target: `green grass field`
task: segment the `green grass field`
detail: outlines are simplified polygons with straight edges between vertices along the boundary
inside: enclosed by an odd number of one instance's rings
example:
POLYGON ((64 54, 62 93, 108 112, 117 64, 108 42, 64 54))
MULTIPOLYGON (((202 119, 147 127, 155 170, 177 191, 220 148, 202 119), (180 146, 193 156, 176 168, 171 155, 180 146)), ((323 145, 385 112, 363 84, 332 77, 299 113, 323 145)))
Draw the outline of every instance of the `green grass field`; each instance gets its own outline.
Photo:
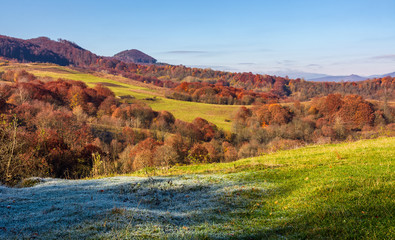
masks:
POLYGON ((115 77, 121 81, 113 80, 114 76, 108 75, 103 77, 81 72, 65 67, 49 64, 14 64, 16 65, 4 66, 0 66, 0 71, 4 71, 8 69, 24 69, 40 77, 50 77, 54 79, 62 78, 86 82, 88 86, 92 87, 97 84, 100 83, 108 87, 118 96, 125 96, 130 95, 141 101, 147 103, 153 110, 158 111, 166 110, 170 112, 178 119, 185 121, 191 122, 197 117, 203 118, 213 123, 224 130, 230 131, 232 123, 227 120, 232 120, 232 114, 241 106, 227 105, 219 105, 190 102, 168 99, 164 97, 163 90, 162 91, 150 88, 148 84, 145 88, 140 82, 140 86, 127 83, 130 82, 128 79, 120 77, 115 77), (145 99, 152 98, 155 97, 155 101, 145 99))
MULTIPOLYGON (((166 172, 156 172, 161 175, 200 174, 208 174, 221 181, 230 181, 239 183, 230 188, 228 193, 224 194, 222 200, 225 205, 232 206, 228 212, 222 212, 218 213, 217 219, 227 219, 223 221, 206 222, 204 227, 208 237, 211 233, 220 232, 230 233, 229 237, 237 239, 386 239, 395 239, 395 138, 380 138, 372 140, 364 140, 351 143, 311 146, 293 150, 277 152, 259 157, 246 159, 231 163, 213 164, 174 167, 166 172)), ((193 226, 196 231, 204 226, 193 226)))
POLYGON ((192 122, 196 117, 200 117, 205 119, 213 123, 222 129, 230 131, 231 127, 231 122, 227 121, 232 119, 235 111, 240 108, 240 106, 234 105, 217 105, 201 103, 191 102, 186 102, 177 100, 162 98, 164 97, 158 97, 157 100, 149 104, 151 108, 157 111, 161 110, 165 110, 170 112, 177 118, 185 121, 192 122))
POLYGON ((0 239, 195 239, 395 239, 395 137, 336 144, 309 146, 302 148, 274 153, 229 163, 205 164, 173 167, 167 170, 143 170, 130 176, 105 177, 98 179, 77 180, 45 179, 38 181, 34 187, 19 188, 6 188, 0 185, 0 216, 0 239))

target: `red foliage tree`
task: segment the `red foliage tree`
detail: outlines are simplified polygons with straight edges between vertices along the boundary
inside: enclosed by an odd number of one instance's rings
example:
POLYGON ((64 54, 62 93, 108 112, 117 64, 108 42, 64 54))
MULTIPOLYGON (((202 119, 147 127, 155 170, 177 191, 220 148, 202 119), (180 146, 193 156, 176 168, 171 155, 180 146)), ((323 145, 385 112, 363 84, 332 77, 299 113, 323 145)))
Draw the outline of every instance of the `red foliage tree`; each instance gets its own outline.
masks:
POLYGON ((362 99, 362 97, 357 95, 348 95, 343 98, 344 104, 340 109, 338 113, 349 129, 361 129, 365 125, 373 125, 375 117, 374 112, 373 106, 369 103, 362 99))
POLYGON ((215 125, 202 118, 198 117, 193 120, 192 124, 196 126, 199 131, 201 132, 203 138, 204 139, 202 140, 207 142, 214 138, 215 134, 217 129, 215 125))
POLYGON ((162 144, 158 142, 151 138, 148 138, 134 146, 131 152, 130 153, 130 161, 123 167, 127 171, 134 170, 138 170, 146 167, 150 167, 154 166, 154 159, 156 148, 162 144))

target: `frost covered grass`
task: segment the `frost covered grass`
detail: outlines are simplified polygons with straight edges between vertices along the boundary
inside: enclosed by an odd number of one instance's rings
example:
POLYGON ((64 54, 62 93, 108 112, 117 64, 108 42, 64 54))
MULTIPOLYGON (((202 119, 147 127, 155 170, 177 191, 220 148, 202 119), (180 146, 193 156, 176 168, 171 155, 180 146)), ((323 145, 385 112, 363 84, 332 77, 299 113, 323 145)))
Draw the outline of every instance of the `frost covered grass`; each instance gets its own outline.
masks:
MULTIPOLYGON (((21 239, 28 238, 51 239, 68 238, 75 239, 83 237, 111 239, 118 238, 160 237, 165 236, 177 238, 190 235, 197 236, 227 237, 226 231, 207 232, 208 229, 223 229, 222 223, 231 220, 231 215, 236 213, 239 209, 244 209, 248 204, 239 197, 241 191, 252 191, 251 187, 242 185, 219 175, 206 176, 196 175, 185 176, 144 178, 134 177, 116 177, 93 180, 76 180, 42 179, 40 183, 32 187, 22 188, 12 188, 0 187, 0 239, 21 239)), ((264 189, 254 188, 255 193, 263 197, 265 193, 264 189)))
POLYGON ((381 138, 348 143, 313 146, 246 159, 231 163, 194 165, 174 167, 169 170, 155 171, 158 176, 150 177, 122 176, 108 178, 87 180, 73 180, 43 179, 32 187, 22 188, 12 188, 0 187, 0 239, 200 239, 395 239, 395 192, 394 188, 395 158, 395 138, 381 138))

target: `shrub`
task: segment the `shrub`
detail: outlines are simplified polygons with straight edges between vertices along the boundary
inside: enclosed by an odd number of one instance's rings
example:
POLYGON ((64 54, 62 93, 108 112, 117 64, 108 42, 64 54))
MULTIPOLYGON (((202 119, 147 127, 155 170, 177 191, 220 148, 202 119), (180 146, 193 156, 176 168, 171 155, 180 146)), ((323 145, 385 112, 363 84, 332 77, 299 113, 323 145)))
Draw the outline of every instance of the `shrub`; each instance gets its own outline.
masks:
POLYGON ((211 159, 208 153, 208 151, 204 146, 203 144, 197 143, 189 150, 189 153, 187 157, 189 162, 192 163, 206 163, 211 162, 211 159))
POLYGON ((245 158, 255 156, 257 155, 258 151, 257 146, 258 148, 257 144, 252 143, 248 142, 245 142, 240 148, 238 152, 238 158, 245 158))
POLYGON ((177 160, 179 157, 177 151, 170 146, 168 145, 157 146, 154 156, 153 161, 154 166, 163 167, 168 167, 177 164, 177 160))
POLYGON ((224 154, 224 162, 231 162, 237 160, 237 152, 234 146, 228 142, 223 142, 222 147, 224 154))
POLYGON ((276 138, 267 145, 267 150, 270 152, 274 152, 280 150, 284 150, 298 148, 303 146, 304 144, 304 142, 299 140, 294 140, 286 139, 276 138))
POLYGON ((160 145, 162 145, 160 143, 151 138, 148 138, 134 146, 130 153, 130 157, 128 162, 124 165, 124 171, 127 172, 138 170, 143 168, 150 167, 154 166, 154 159, 156 148, 160 145))

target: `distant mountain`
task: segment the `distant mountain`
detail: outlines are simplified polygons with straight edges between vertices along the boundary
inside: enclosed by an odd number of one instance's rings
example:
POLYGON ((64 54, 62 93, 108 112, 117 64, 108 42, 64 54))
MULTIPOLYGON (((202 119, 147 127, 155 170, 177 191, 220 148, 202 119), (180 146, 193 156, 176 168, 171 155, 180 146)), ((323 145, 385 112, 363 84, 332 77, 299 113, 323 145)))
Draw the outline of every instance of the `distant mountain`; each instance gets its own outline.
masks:
POLYGON ((154 64, 158 61, 156 59, 138 50, 134 49, 130 50, 126 50, 116 54, 113 56, 114 58, 124 62, 130 63, 149 64, 154 64))
POLYGON ((330 76, 322 77, 318 78, 308 79, 309 81, 322 82, 339 82, 343 81, 348 82, 362 81, 368 79, 368 77, 360 77, 362 76, 351 74, 353 75, 345 76, 330 76))
POLYGON ((345 76, 333 76, 324 74, 314 73, 305 72, 294 70, 285 70, 287 71, 282 71, 270 72, 269 74, 277 75, 278 76, 285 77, 287 76, 292 79, 301 78, 302 78, 308 81, 321 82, 339 82, 344 81, 348 82, 355 81, 362 81, 367 79, 370 77, 365 77, 352 74, 353 75, 345 76))
POLYGON ((329 76, 330 75, 316 73, 312 73, 294 70, 286 70, 282 71, 272 71, 264 73, 261 74, 266 74, 279 76, 284 77, 288 77, 292 79, 301 78, 308 80, 311 79, 320 78, 329 76))
POLYGON ((395 72, 380 75, 362 76, 356 75, 354 74, 346 76, 333 76, 324 74, 314 73, 305 72, 293 70, 288 70, 284 71, 277 71, 269 72, 266 74, 273 75, 284 77, 288 76, 290 79, 302 78, 308 81, 321 82, 339 82, 343 81, 347 82, 356 81, 363 81, 369 79, 377 78, 381 78, 387 76, 395 77, 395 72))
POLYGON ((395 77, 395 72, 391 72, 393 73, 389 73, 380 75, 372 75, 368 77, 370 78, 380 78, 388 76, 393 77, 395 77))
POLYGON ((345 76, 328 76, 317 78, 308 79, 309 81, 322 82, 342 82, 340 81, 349 82, 364 81, 364 80, 376 78, 382 78, 386 76, 388 76, 395 77, 395 72, 393 72, 391 73, 379 75, 363 76, 362 76, 351 74, 353 75, 345 76))

